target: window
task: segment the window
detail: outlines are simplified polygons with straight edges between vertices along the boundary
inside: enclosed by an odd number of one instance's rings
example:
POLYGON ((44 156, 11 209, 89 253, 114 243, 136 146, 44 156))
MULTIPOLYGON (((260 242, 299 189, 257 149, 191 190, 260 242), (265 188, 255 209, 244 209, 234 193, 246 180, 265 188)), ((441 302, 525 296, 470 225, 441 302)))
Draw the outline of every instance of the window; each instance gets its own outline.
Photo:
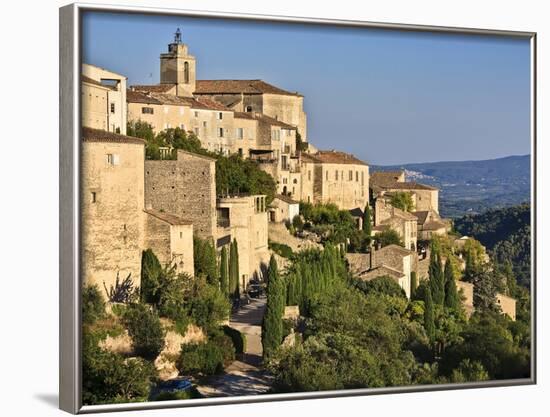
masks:
POLYGON ((326 174, 326 179, 328 182, 329 177, 329 173, 327 169, 326 174))
POLYGON ((115 113, 115 103, 110 103, 110 111, 111 113, 115 113))
POLYGON ((185 125, 184 124, 180 124, 180 126, 179 126, 181 130, 185 130, 185 125))
POLYGON ((349 181, 352 181, 353 179, 353 172, 351 169, 349 172, 349 181))
POLYGON ((188 62, 184 62, 184 83, 188 84, 189 82, 189 64, 188 62))
POLYGON ((242 128, 237 128, 236 131, 236 138, 239 139, 243 139, 244 133, 244 129, 242 128))
POLYGON ((119 155, 115 154, 107 154, 107 164, 111 166, 119 165, 119 155))
POLYGON ((335 180, 338 181, 339 173, 340 172, 336 170, 335 173, 335 180))
POLYGON ((199 129, 200 128, 196 127, 194 129, 194 133, 197 137, 199 134, 199 129))
POLYGON ((222 120, 223 118, 223 113, 221 112, 219 112, 217 116, 218 121, 219 120, 222 120))
POLYGON ((194 111, 194 117, 199 117, 199 112, 198 111, 194 111))
POLYGON ((203 127, 206 128, 207 128, 207 121, 203 121, 203 127))
POLYGON ((238 153, 242 158, 243 154, 243 149, 241 148, 238 149, 238 153))
POLYGON ((183 232, 180 231, 179 235, 180 233, 180 239, 183 238, 183 232))
POLYGON ((360 181, 359 180, 359 173, 360 172, 356 171, 356 182, 360 181))
POLYGON ((219 129, 218 127, 218 137, 222 138, 223 136, 224 138, 224 129, 220 127, 219 129))
POLYGON ((142 107, 142 114, 154 114, 154 109, 151 107, 142 107))
POLYGON ((276 130, 272 130, 272 140, 280 140, 280 130, 278 129, 274 129, 276 130))
POLYGON ((361 172, 361 185, 364 186, 364 172, 365 171, 361 172))
POLYGON ((95 192, 91 192, 91 203, 96 203, 97 201, 97 193, 95 192))
POLYGON ((308 181, 311 181, 311 170, 308 170, 308 181))
POLYGON ((245 110, 247 112, 252 112, 252 106, 248 105, 245 110))

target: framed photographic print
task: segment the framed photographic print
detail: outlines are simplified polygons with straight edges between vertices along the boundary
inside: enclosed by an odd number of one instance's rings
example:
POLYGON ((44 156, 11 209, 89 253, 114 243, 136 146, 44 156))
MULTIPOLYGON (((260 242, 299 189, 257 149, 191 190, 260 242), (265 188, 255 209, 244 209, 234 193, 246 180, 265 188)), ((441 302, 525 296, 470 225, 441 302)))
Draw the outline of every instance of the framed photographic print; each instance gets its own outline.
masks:
POLYGON ((531 384, 535 383, 535 145, 535 33, 141 8, 73 4, 60 9, 60 301, 60 408, 73 413, 125 410, 531 384))

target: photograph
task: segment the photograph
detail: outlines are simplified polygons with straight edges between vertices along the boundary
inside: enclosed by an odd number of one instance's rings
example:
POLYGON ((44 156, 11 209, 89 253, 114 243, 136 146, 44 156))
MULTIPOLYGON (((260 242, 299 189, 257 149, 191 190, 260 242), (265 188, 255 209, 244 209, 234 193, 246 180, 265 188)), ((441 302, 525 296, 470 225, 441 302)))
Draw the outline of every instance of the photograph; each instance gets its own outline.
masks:
POLYGON ((278 394, 347 393, 393 389, 450 389, 534 383, 534 230, 533 43, 526 35, 430 30, 216 16, 114 11, 89 9, 80 15, 79 114, 79 217, 80 401, 85 406, 188 400, 193 405, 210 398, 269 398, 278 394))

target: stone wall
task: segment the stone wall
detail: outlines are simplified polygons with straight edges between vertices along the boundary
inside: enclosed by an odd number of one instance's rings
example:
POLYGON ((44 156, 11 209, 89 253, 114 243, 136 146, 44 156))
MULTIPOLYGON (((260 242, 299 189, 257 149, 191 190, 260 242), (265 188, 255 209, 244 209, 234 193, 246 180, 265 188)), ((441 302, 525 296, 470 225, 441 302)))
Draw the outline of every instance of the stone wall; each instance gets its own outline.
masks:
POLYGON ((105 296, 103 283, 109 289, 115 282, 118 271, 122 280, 130 273, 136 286, 140 285, 141 256, 144 234, 144 214, 143 210, 144 198, 144 144, 82 141, 81 179, 82 263, 83 282, 97 286, 105 296))
POLYGON ((215 159, 193 154, 179 150, 177 154, 177 160, 145 161, 145 207, 173 214, 185 220, 191 221, 194 226, 194 231, 200 238, 215 238, 216 230, 216 197, 215 174, 215 159))
POLYGON ((500 293, 496 293, 496 303, 500 306, 503 313, 509 316, 512 320, 516 321, 516 301, 515 299, 500 293))
POLYGON ((81 91, 82 121, 82 125, 88 127, 98 129, 107 130, 108 126, 108 88, 85 82, 82 82, 81 91))

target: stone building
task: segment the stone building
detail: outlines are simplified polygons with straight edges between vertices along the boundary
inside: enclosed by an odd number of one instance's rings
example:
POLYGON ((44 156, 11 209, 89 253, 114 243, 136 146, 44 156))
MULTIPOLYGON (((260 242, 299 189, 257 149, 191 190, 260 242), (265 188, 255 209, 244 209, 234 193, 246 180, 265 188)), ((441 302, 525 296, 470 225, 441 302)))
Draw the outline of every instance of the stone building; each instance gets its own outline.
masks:
POLYGON ((428 240, 432 238, 432 236, 437 235, 441 236, 447 234, 451 227, 450 223, 445 221, 441 218, 437 212, 432 210, 428 211, 416 211, 411 213, 417 217, 417 221, 418 235, 419 239, 428 240))
POLYGON ((199 237, 204 238, 217 239, 215 164, 215 159, 181 150, 177 150, 177 160, 145 160, 145 204, 148 209, 169 213, 191 222, 194 226, 194 231, 199 237))
POLYGON ((388 202, 385 197, 378 197, 375 202, 374 211, 373 234, 377 234, 388 229, 394 230, 401 238, 405 247, 416 252, 418 246, 417 217, 412 214, 395 207, 388 202))
POLYGON ((269 220, 272 222, 279 222, 292 221, 294 217, 299 215, 299 202, 292 199, 292 198, 285 195, 278 194, 274 198, 269 207, 269 220))
POLYGON ((367 164, 350 154, 332 150, 330 151, 318 151, 314 153, 302 153, 300 170, 302 182, 299 198, 303 201, 315 204, 320 203, 333 203, 343 210, 351 210, 357 208, 363 209, 369 202, 369 168, 367 164))
POLYGON ((127 105, 126 101, 127 77, 102 68, 90 64, 82 63, 82 104, 83 126, 101 129, 125 135, 127 123, 127 105))
POLYGON ((407 297, 410 298, 411 292, 411 273, 417 271, 416 261, 417 257, 415 252, 406 249, 398 245, 389 245, 377 250, 373 247, 369 253, 349 253, 345 255, 353 275, 363 280, 370 280, 384 276, 388 276, 396 281, 404 291, 407 297))
POLYGON ((155 254, 162 265, 170 265, 174 266, 177 273, 186 273, 193 277, 194 271, 193 244, 193 226, 191 222, 170 214, 150 209, 145 210, 146 215, 145 224, 145 240, 144 247, 152 250, 155 254))
POLYGON ((431 186, 414 182, 407 182, 404 171, 390 171, 386 172, 378 172, 372 173, 370 185, 371 189, 371 199, 383 195, 387 193, 404 192, 410 193, 413 201, 414 206, 416 211, 432 211, 439 213, 438 199, 439 195, 439 190, 431 186))
MULTIPOLYGON (((229 231, 230 235, 229 241, 236 240, 238 245, 239 263, 239 283, 241 290, 245 289, 249 280, 263 278, 263 271, 269 263, 267 209, 264 195, 233 195, 218 198, 216 207, 219 215, 218 219, 227 219, 219 225, 223 228, 223 236, 229 231)), ((220 236, 217 242, 227 244, 227 238, 220 236)))
POLYGON ((497 292, 496 297, 496 303, 500 306, 502 313, 510 317, 514 322, 516 319, 516 300, 513 298, 497 292))
POLYGON ((144 245, 145 227, 144 198, 144 140, 115 134, 105 131, 85 127, 82 131, 81 192, 82 246, 82 273, 85 284, 97 285, 103 294, 104 285, 108 289, 115 284, 117 272, 122 280, 130 274, 135 284, 140 286, 141 254, 144 245))

